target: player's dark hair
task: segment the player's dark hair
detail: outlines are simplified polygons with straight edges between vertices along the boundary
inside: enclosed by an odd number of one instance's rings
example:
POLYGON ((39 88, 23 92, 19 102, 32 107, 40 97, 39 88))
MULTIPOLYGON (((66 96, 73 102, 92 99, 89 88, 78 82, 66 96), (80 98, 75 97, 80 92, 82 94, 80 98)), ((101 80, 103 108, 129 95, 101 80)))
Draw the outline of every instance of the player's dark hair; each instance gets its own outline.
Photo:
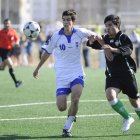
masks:
POLYGON ((64 15, 65 16, 71 16, 72 21, 75 21, 76 19, 76 14, 75 10, 71 9, 69 10, 67 10, 62 13, 62 19, 64 15))
POLYGON ((119 17, 120 16, 114 15, 107 15, 109 16, 105 17, 104 21, 104 25, 107 21, 112 21, 113 24, 118 26, 119 30, 120 29, 121 21, 119 17))
POLYGON ((11 19, 8 18, 4 19, 3 23, 8 22, 6 21, 11 21, 9 20, 11 19))

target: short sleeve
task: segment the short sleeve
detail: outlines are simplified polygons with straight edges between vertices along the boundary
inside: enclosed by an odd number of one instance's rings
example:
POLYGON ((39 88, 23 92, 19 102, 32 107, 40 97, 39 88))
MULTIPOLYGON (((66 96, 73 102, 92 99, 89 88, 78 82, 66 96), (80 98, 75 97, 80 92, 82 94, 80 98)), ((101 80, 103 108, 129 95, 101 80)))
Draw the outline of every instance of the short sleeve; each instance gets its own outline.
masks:
POLYGON ((82 38, 86 38, 92 35, 93 35, 97 36, 98 35, 94 32, 90 30, 84 28, 80 28, 80 30, 82 38))
POLYGON ((51 54, 56 46, 57 36, 55 33, 54 35, 51 36, 53 37, 51 37, 47 40, 46 41, 42 46, 41 48, 45 51, 49 53, 50 54, 51 54))

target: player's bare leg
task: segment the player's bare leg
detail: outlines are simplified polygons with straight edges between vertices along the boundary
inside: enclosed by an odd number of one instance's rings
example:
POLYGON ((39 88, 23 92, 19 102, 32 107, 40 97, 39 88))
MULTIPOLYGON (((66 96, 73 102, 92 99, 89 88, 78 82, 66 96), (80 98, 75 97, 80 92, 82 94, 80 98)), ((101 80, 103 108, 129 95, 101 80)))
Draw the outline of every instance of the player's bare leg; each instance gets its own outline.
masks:
POLYGON ((72 87, 71 99, 71 103, 70 107, 68 111, 68 117, 65 123, 63 130, 63 136, 66 137, 70 137, 72 136, 70 131, 71 131, 73 124, 74 121, 76 121, 76 113, 77 115, 79 101, 83 88, 81 84, 78 84, 72 87))
POLYGON ((0 66, 0 70, 3 70, 1 71, 5 70, 6 64, 5 62, 2 62, 0 66))
POLYGON ((13 67, 13 63, 10 57, 6 59, 5 62, 9 68, 9 73, 12 78, 14 82, 16 87, 19 87, 22 83, 22 81, 17 80, 15 75, 13 67))
POLYGON ((129 98, 131 105, 134 107, 135 111, 139 118, 140 118, 140 98, 135 99, 129 98))
POLYGON ((67 108, 67 95, 60 95, 56 97, 56 103, 59 111, 65 111, 67 108))

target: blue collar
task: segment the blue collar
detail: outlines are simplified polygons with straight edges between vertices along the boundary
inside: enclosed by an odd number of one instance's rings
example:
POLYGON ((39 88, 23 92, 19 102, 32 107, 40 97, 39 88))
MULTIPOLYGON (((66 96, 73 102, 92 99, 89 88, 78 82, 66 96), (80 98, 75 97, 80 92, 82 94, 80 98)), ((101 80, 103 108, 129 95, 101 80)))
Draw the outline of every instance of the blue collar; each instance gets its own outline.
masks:
MULTIPOLYGON (((64 28, 61 28, 59 32, 59 35, 65 35, 64 30, 64 28)), ((72 34, 76 32, 78 30, 74 28, 72 30, 72 34)))

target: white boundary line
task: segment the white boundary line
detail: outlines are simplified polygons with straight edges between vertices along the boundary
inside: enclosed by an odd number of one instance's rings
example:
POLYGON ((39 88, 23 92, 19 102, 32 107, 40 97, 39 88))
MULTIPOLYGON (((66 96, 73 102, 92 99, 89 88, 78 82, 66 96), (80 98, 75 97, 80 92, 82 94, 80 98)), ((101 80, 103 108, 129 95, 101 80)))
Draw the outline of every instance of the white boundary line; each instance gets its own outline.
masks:
MULTIPOLYGON (((20 104, 6 105, 0 105, 0 108, 5 108, 18 107, 27 106, 40 105, 45 105, 56 104, 56 102, 37 102, 35 103, 30 103, 20 104)), ((80 100, 81 103, 85 103, 94 102, 107 102, 107 100, 80 100)), ((126 99, 121 99, 121 101, 129 101, 126 99)), ((70 103, 70 101, 67 102, 70 103)))
MULTIPOLYGON (((0 119, 0 121, 19 121, 32 120, 36 120, 51 119, 59 119, 66 118, 66 116, 52 116, 48 117, 40 117, 24 118, 19 118, 7 119, 9 118, 5 119, 0 119)), ((22 104, 6 105, 1 105, 0 108, 4 108, 19 107, 26 106, 41 105, 50 104, 54 104, 57 102, 39 102, 37 103, 30 103, 22 104)), ((80 118, 89 117, 96 117, 111 116, 116 116, 120 114, 115 114, 115 113, 113 114, 100 114, 84 115, 78 115, 76 116, 80 118)), ((93 102, 107 102, 107 100, 80 100, 80 102, 84 103, 93 102)), ((123 101, 127 101, 129 100, 123 99, 121 100, 123 101)), ((134 113, 129 113, 132 114, 136 114, 134 113)), ((70 101, 67 102, 70 103, 70 101)))
MULTIPOLYGON (((38 117, 26 118, 22 118, 8 119, 0 119, 0 121, 19 121, 32 120, 37 120, 50 119, 62 119, 67 117, 65 116, 52 116, 48 117, 38 117)), ((77 115, 78 118, 92 117, 98 117, 111 116, 118 116, 119 114, 114 113, 112 114, 99 114, 85 115, 77 115)), ((136 114, 134 113, 129 113, 132 114, 136 114)))

